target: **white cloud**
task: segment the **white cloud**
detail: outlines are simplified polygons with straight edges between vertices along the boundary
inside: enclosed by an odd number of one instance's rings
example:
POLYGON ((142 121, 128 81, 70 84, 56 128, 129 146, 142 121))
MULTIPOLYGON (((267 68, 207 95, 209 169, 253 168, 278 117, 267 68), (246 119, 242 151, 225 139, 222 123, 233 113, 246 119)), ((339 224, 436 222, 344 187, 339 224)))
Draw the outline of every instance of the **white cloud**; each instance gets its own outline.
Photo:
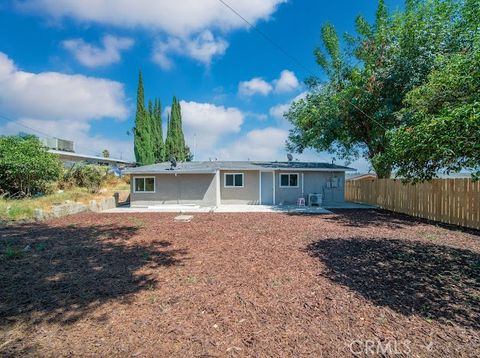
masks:
POLYGON ((225 135, 239 132, 245 116, 239 109, 231 107, 227 108, 223 106, 218 106, 208 103, 204 103, 180 101, 184 131, 187 143, 192 147, 193 145, 193 136, 196 135, 196 149, 205 154, 211 153, 221 137, 225 135))
POLYGON ((269 127, 261 129, 256 129, 249 132, 245 135, 239 138, 231 144, 218 150, 217 158, 220 160, 269 160, 282 159, 286 158, 285 142, 288 137, 288 131, 274 127, 269 127))
POLYGON ((95 46, 86 42, 82 39, 72 39, 63 41, 63 47, 71 52, 81 64, 91 68, 109 65, 114 63, 118 63, 121 59, 121 51, 130 49, 134 44, 134 40, 127 37, 116 37, 111 35, 107 35, 102 38, 102 46, 95 46))
POLYGON ((268 94, 272 91, 273 87, 266 81, 259 77, 256 77, 248 81, 240 82, 239 87, 239 94, 246 96, 252 96, 256 94, 264 95, 264 96, 268 94))
POLYGON ((278 122, 283 125, 290 125, 284 117, 284 114, 288 111, 291 105, 295 102, 306 97, 307 96, 307 92, 302 92, 287 103, 279 104, 274 106, 270 108, 269 113, 273 118, 277 119, 278 122))
MULTIPOLYGON (((54 19, 71 18, 83 23, 94 23, 125 28, 131 28, 140 27, 151 32, 160 33, 167 36, 168 40, 164 43, 163 50, 161 45, 156 44, 154 57, 155 61, 165 68, 172 67, 171 60, 166 56, 168 52, 189 56, 205 64, 209 64, 213 56, 223 54, 228 46, 226 41, 210 34, 217 32, 226 33, 235 29, 248 28, 245 22, 218 0, 155 0, 84 0, 80 1, 64 0, 26 0, 16 3, 19 9, 36 14, 46 15, 54 19), (180 42, 180 48, 177 48, 176 42, 180 42)), ((287 0, 229 0, 228 4, 250 22, 254 24, 261 20, 268 20, 280 4, 287 0)))
POLYGON ((186 38, 170 37, 165 41, 158 41, 154 47, 153 60, 164 69, 169 69, 173 67, 173 63, 169 56, 172 54, 179 54, 186 55, 208 66, 211 62, 213 57, 223 55, 228 47, 228 43, 223 38, 215 38, 211 31, 205 30, 197 36, 193 38, 186 38))
MULTIPOLYGON (((184 37, 211 28, 219 29, 224 31, 239 28, 247 28, 246 24, 236 15, 218 0, 158 0, 154 1, 148 0, 84 0, 80 1, 64 0, 27 0, 17 3, 18 7, 26 11, 48 15, 56 19, 67 17, 83 22, 90 22, 121 27, 141 27, 151 30, 159 30, 169 34, 184 37)), ((262 19, 268 19, 276 10, 277 6, 287 0, 228 0, 229 4, 249 21, 254 23, 262 19)))
POLYGON ((12 60, 6 55, 0 52, 0 107, 4 111, 11 113, 18 117, 25 117, 54 120, 62 119, 75 120, 88 120, 109 117, 119 119, 125 119, 129 113, 125 103, 124 87, 121 83, 105 79, 89 77, 82 75, 69 75, 56 72, 48 72, 34 73, 22 71, 16 68, 12 60))
POLYGON ((270 108, 269 113, 271 116, 279 120, 283 120, 284 113, 286 113, 290 107, 290 104, 288 103, 284 104, 279 104, 274 106, 270 108))
POLYGON ((243 81, 239 83, 239 94, 246 96, 252 96, 258 94, 265 96, 273 91, 277 93, 284 93, 293 91, 297 89, 300 85, 299 81, 293 72, 288 70, 283 70, 280 74, 279 78, 274 80, 270 83, 266 81, 260 77, 255 77, 247 81, 243 81))
POLYGON ((279 79, 275 80, 274 82, 275 92, 281 93, 290 92, 296 90, 299 86, 300 84, 294 72, 287 70, 283 70, 280 75, 279 79))
POLYGON ((8 122, 2 127, 0 127, 0 133, 6 135, 14 135, 20 132, 33 134, 41 138, 46 138, 46 134, 51 137, 56 137, 74 141, 75 152, 83 154, 100 156, 104 148, 109 150, 111 157, 116 158, 121 158, 125 160, 134 160, 133 149, 133 139, 118 140, 105 137, 101 135, 90 135, 89 132, 91 128, 90 124, 84 121, 54 120, 42 120, 27 118, 23 118, 18 120, 8 122), (35 130, 40 130, 40 133, 35 130), (32 130, 28 128, 36 129, 32 130))
POLYGON ((25 127, 30 127, 48 135, 67 139, 74 140, 79 152, 99 153, 104 149, 109 149, 113 156, 123 152, 125 158, 132 159, 132 140, 115 140, 101 136, 88 134, 91 128, 90 121, 103 118, 126 119, 129 112, 125 102, 125 96, 122 84, 114 81, 80 75, 70 75, 54 72, 31 73, 19 70, 8 56, 0 52, 0 107, 5 114, 15 119, 0 127, 0 134, 15 134, 23 132, 42 135, 25 127), (23 123, 22 127, 17 122, 23 123))

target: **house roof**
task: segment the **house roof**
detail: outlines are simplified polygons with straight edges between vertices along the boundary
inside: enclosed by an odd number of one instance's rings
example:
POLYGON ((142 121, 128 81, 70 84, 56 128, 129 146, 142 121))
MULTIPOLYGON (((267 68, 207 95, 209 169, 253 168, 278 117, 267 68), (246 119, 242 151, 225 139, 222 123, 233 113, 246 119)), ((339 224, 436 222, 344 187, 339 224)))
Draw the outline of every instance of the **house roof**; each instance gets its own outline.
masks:
POLYGON ((345 171, 356 170, 351 168, 328 163, 314 162, 299 162, 295 161, 289 162, 267 161, 196 161, 192 162, 182 162, 177 164, 177 167, 172 169, 170 162, 167 162, 127 169, 124 173, 128 174, 155 174, 162 173, 166 174, 183 173, 214 173, 218 170, 285 170, 320 171, 345 171))
POLYGON ((84 154, 74 152, 70 152, 52 149, 47 150, 53 154, 55 154, 74 159, 75 158, 87 160, 89 159, 94 160, 111 163, 132 164, 131 163, 125 160, 112 158, 110 157, 103 157, 84 154))
POLYGON ((357 173, 355 174, 347 174, 346 176, 346 180, 358 180, 369 179, 369 178, 373 179, 377 178, 377 175, 374 173, 365 173, 361 174, 357 173))

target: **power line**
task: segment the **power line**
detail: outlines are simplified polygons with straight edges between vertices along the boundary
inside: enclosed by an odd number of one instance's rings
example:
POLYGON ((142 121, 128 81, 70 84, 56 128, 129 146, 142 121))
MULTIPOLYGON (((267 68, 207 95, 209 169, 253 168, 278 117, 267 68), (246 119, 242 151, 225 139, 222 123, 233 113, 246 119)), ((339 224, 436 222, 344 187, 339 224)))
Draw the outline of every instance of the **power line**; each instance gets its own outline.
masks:
POLYGON ((28 129, 32 131, 50 138, 57 139, 61 139, 45 133, 36 129, 26 125, 17 120, 16 121, 12 119, 0 114, 0 118, 28 129))
MULTIPOLYGON (((2 119, 9 122, 25 128, 30 130, 31 131, 42 135, 48 138, 57 139, 57 140, 61 140, 63 139, 46 133, 32 127, 24 124, 18 120, 14 120, 1 114, 0 115, 0 119, 2 119)), ((81 149, 82 149, 83 152, 91 154, 96 156, 100 156, 100 154, 90 150, 84 150, 87 148, 84 148, 77 143, 77 144, 74 145, 81 149)))
MULTIPOLYGON (((229 4, 223 0, 217 0, 221 3, 231 11, 245 22, 249 27, 253 29, 282 53, 288 57, 299 66, 311 75, 316 76, 314 71, 313 71, 284 49, 269 36, 254 25, 250 22, 229 4)), ((371 116, 366 113, 359 107, 354 103, 347 99, 343 99, 359 111, 364 115, 371 120, 376 123, 385 130, 387 130, 382 124, 371 116)))
POLYGON ((217 0, 225 6, 236 15, 240 18, 266 40, 269 42, 285 55, 290 58, 291 61, 295 63, 299 66, 303 68, 307 73, 313 74, 313 71, 300 62, 297 58, 290 54, 285 50, 269 36, 253 24, 250 22, 237 11, 227 3, 222 0, 217 0))

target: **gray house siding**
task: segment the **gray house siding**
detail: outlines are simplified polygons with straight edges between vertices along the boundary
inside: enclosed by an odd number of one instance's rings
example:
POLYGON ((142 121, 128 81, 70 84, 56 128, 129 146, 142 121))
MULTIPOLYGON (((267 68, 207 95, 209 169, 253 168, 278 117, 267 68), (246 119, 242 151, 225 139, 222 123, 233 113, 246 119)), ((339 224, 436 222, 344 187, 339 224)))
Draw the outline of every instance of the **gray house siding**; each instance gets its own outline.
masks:
POLYGON ((305 196, 308 200, 308 193, 319 193, 323 195, 323 203, 326 205, 344 201, 344 180, 345 176, 344 172, 304 172, 304 188, 305 196), (332 183, 333 181, 335 187, 330 188, 328 183, 332 183))
POLYGON ((240 170, 226 171, 221 170, 220 173, 220 190, 221 204, 259 204, 259 171, 244 171, 240 170), (225 187, 224 183, 225 179, 225 173, 244 173, 244 183, 243 187, 225 187))
POLYGON ((275 171, 275 203, 280 205, 287 204, 295 204, 298 198, 302 197, 302 186, 301 188, 302 183, 301 172, 297 171, 275 171), (290 187, 280 187, 280 174, 299 174, 298 181, 298 188, 290 187))
POLYGON ((155 177, 155 193, 134 193, 134 177, 144 177, 143 175, 131 175, 131 205, 148 205, 171 204, 194 204, 210 206, 216 205, 216 183, 214 174, 180 174, 176 175, 170 174, 159 174, 155 175, 144 175, 147 177, 155 177))
POLYGON ((302 195, 302 173, 303 175, 303 195, 308 201, 308 194, 313 193, 319 193, 323 195, 323 203, 327 205, 337 202, 344 202, 344 184, 345 176, 344 172, 302 171, 275 171, 275 190, 276 204, 295 204, 302 195), (289 173, 299 173, 299 184, 298 188, 284 187, 280 187, 280 174, 286 174, 289 173), (328 183, 333 181, 332 180, 337 182, 337 187, 330 188, 328 183))
POLYGON ((274 162, 261 165, 240 162, 238 169, 232 163, 228 169, 219 169, 211 168, 217 162, 209 162, 205 163, 194 163, 192 168, 185 167, 190 163, 183 163, 178 169, 172 169, 162 164, 159 168, 148 166, 131 169, 137 171, 131 173, 131 205, 136 206, 170 204, 195 204, 205 206, 215 206, 221 204, 260 204, 260 194, 264 199, 264 204, 270 204, 274 200, 274 204, 295 204, 298 198, 304 196, 308 201, 308 193, 322 193, 324 206, 344 201, 345 168, 334 169, 320 168, 310 168, 314 164, 285 163, 293 168, 283 169, 282 163, 274 162), (155 177, 155 192, 134 192, 135 177, 155 177), (280 174, 298 173, 298 187, 280 187, 280 174), (228 173, 234 174, 239 173, 243 174, 243 187, 225 187, 225 175, 228 173), (265 174, 264 180, 260 180, 262 170, 265 174), (298 165, 305 165, 305 168, 297 168, 298 165), (155 170, 162 170, 162 173, 155 173, 155 170), (274 172, 274 177, 270 174, 274 172))

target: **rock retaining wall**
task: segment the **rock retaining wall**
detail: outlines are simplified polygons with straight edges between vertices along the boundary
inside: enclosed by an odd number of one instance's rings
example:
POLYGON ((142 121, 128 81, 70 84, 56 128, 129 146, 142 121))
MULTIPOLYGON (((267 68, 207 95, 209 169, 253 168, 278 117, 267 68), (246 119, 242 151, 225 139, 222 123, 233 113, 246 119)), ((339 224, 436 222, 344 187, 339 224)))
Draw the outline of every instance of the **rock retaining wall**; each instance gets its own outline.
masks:
POLYGON ((35 219, 39 221, 48 219, 61 217, 84 212, 98 212, 109 209, 114 208, 118 205, 118 193, 115 193, 113 197, 107 198, 100 200, 92 200, 87 204, 83 204, 75 202, 68 202, 64 204, 54 206, 50 212, 47 212, 41 209, 35 209, 35 219))

